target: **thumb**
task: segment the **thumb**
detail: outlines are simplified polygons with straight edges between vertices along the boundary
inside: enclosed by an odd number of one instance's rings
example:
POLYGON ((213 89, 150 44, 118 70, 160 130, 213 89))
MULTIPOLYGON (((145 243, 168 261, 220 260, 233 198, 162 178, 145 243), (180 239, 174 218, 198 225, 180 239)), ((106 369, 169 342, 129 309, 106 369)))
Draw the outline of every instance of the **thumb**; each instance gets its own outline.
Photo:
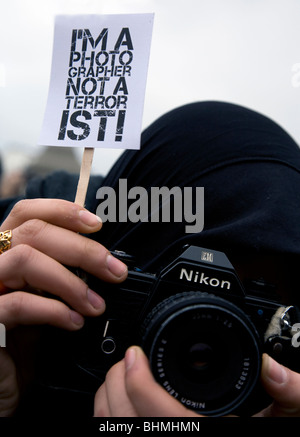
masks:
POLYGON ((154 379, 151 372, 148 360, 141 348, 135 346, 128 349, 125 355, 126 376, 125 381, 127 393, 139 416, 150 417, 198 416, 193 412, 188 410, 174 398, 168 394, 166 390, 161 387, 154 379))
POLYGON ((273 404, 263 412, 265 416, 280 417, 293 417, 300 416, 300 374, 294 372, 278 363, 268 355, 264 354, 263 358, 262 373, 262 382, 266 391, 267 391, 274 400, 273 404))

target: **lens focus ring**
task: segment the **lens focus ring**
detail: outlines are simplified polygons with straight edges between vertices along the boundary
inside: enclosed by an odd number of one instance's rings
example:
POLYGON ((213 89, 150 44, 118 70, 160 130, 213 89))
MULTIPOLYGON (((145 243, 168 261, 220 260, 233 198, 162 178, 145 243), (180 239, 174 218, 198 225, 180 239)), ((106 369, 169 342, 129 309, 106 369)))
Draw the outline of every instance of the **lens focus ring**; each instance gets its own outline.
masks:
POLYGON ((188 407, 204 414, 216 415, 227 414, 233 411, 246 400, 258 381, 261 361, 260 341, 256 330, 251 322, 241 309, 230 302, 207 293, 197 292, 185 292, 173 296, 161 302, 149 313, 143 325, 143 346, 149 357, 152 370, 157 380, 171 394, 188 407))

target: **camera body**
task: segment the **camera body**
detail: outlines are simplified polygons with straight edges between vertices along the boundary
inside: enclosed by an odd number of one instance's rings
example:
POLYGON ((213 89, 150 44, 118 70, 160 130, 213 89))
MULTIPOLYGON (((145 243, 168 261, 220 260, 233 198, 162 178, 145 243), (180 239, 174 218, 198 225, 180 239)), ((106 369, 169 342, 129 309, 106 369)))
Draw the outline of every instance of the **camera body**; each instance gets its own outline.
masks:
MULTIPOLYGON (((224 253, 195 246, 186 246, 179 255, 174 258, 158 273, 143 272, 132 264, 131 257, 124 252, 114 252, 118 257, 129 264, 128 278, 121 284, 115 285, 104 283, 91 276, 85 278, 92 289, 97 291, 106 301, 106 311, 101 317, 87 319, 85 325, 79 332, 59 334, 61 349, 57 352, 62 355, 55 383, 68 389, 97 391, 111 366, 123 358, 127 348, 135 343, 141 345, 148 357, 152 371, 156 379, 170 394, 187 407, 206 415, 223 415, 231 413, 250 412, 252 399, 261 388, 259 382, 262 354, 265 351, 284 364, 296 368, 300 351, 291 344, 291 325, 297 321, 293 308, 281 310, 282 306, 263 284, 257 283, 246 289, 240 280, 234 268, 224 253)), ((54 363, 48 360, 47 377, 51 379, 56 372, 54 363)), ((49 341, 43 346, 49 351, 49 341)), ((54 345, 52 332, 49 337, 54 345)))

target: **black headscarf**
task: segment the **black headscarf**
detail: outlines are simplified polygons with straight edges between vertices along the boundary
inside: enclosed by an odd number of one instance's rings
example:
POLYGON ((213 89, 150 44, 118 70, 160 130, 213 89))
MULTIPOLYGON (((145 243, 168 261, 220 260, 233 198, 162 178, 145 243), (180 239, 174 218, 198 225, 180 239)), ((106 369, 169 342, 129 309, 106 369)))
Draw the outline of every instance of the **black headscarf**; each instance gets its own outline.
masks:
MULTIPOLYGON (((275 254, 283 257, 300 254, 300 150, 294 140, 278 125, 263 115, 237 105, 218 102, 191 103, 178 108, 161 117, 142 133, 142 150, 125 152, 102 182, 102 186, 112 186, 118 195, 119 178, 127 180, 128 187, 141 186, 148 190, 152 187, 204 187, 205 192, 204 221, 204 229, 198 234, 189 234, 185 232, 186 223, 152 223, 149 216, 149 223, 105 223, 98 237, 108 247, 124 250, 135 255, 143 266, 147 267, 155 262, 169 248, 178 248, 187 243, 224 251, 228 254, 275 254)), ((99 203, 94 197, 92 201, 94 211, 99 203)))

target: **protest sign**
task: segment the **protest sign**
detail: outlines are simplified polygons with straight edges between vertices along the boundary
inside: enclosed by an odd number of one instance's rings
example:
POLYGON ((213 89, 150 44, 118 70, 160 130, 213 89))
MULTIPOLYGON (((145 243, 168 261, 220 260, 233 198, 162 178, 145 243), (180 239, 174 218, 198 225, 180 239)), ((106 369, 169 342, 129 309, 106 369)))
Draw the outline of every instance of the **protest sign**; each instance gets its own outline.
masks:
POLYGON ((50 85, 47 104, 39 144, 44 145, 82 147, 95 148, 99 147, 125 149, 139 149, 146 80, 153 22, 153 14, 128 14, 123 15, 67 15, 56 16, 50 85))
POLYGON ((75 202, 81 205, 84 204, 94 152, 94 148, 139 149, 145 91, 154 14, 128 14, 124 15, 80 15, 68 16, 56 16, 50 85, 39 145, 84 147, 84 151, 75 202))

